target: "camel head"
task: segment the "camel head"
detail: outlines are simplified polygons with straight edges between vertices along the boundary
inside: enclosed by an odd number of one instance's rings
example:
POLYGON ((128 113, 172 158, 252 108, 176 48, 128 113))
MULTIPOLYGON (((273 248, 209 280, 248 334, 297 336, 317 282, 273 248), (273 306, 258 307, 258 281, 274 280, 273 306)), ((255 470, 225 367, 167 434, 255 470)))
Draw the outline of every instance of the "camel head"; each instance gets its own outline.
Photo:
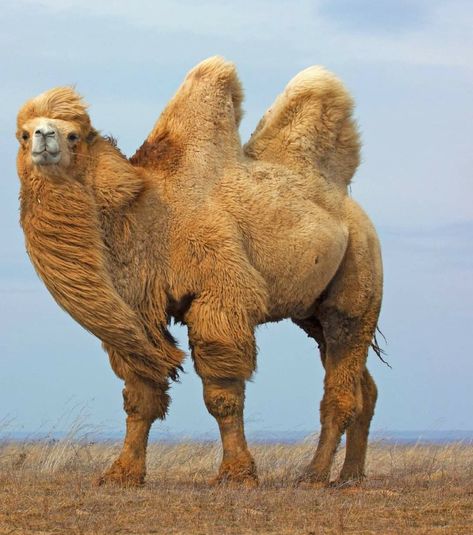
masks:
POLYGON ((86 105, 78 94, 71 87, 57 87, 45 92, 26 102, 19 112, 17 119, 17 131, 16 135, 20 145, 18 157, 18 164, 20 175, 40 175, 53 177, 64 176, 79 178, 87 164, 89 147, 96 138, 97 132, 92 128, 86 105))

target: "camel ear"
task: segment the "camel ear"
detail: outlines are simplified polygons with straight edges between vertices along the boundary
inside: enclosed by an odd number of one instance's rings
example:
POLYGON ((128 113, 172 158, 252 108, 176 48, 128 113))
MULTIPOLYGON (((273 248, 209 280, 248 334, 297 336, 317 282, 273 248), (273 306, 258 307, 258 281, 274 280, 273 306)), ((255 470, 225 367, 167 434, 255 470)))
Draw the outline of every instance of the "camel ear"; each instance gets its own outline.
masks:
POLYGON ((98 135, 98 131, 93 128, 92 127, 89 133, 86 138, 86 142, 89 144, 91 144, 96 140, 98 135))

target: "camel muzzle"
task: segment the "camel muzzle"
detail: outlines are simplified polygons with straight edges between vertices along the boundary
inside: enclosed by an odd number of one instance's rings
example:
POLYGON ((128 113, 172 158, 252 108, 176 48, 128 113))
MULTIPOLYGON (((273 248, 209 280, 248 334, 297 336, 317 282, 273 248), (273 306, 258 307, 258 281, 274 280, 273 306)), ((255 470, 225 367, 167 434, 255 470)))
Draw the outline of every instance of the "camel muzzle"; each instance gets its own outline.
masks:
POLYGON ((60 160, 60 148, 58 140, 58 135, 56 130, 50 123, 45 123, 38 126, 34 133, 32 141, 32 151, 31 155, 33 163, 37 165, 50 165, 57 164, 60 160))

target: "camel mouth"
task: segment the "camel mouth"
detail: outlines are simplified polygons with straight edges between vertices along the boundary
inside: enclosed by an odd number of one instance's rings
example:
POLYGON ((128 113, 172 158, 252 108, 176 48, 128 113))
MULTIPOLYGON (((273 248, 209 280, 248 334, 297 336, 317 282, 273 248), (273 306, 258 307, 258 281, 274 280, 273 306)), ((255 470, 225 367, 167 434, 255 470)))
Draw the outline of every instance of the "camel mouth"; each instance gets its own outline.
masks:
POLYGON ((61 151, 52 152, 45 149, 44 150, 35 152, 34 150, 32 153, 32 159, 33 163, 40 166, 43 165, 53 165, 59 163, 61 155, 61 151))

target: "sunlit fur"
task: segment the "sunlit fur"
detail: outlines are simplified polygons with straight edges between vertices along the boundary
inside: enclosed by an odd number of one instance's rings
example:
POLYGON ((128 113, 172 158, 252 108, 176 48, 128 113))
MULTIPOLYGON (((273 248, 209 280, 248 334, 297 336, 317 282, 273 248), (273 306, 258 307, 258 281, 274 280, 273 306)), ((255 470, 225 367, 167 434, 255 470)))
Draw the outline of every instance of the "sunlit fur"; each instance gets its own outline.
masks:
POLYGON ((18 170, 21 181, 21 219, 28 251, 35 268, 58 303, 80 323, 103 341, 114 370, 125 382, 124 396, 128 430, 121 455, 99 481, 138 484, 144 480, 146 443, 151 422, 166 415, 168 378, 175 378, 183 358, 166 329, 171 317, 187 325, 195 368, 203 380, 205 404, 219 425, 224 455, 216 482, 257 483, 256 469, 245 439, 243 427, 244 386, 256 367, 255 326, 290 317, 318 342, 326 372, 324 397, 321 406, 322 435, 315 456, 300 480, 310 484, 326 483, 341 434, 347 430, 347 455, 340 479, 360 479, 363 475, 368 431, 376 399, 376 387, 364 364, 377 324, 382 292, 382 269, 377 235, 362 209, 348 196, 347 187, 359 162, 359 139, 352 115, 353 101, 337 78, 320 67, 309 68, 295 77, 263 118, 246 146, 242 148, 238 133, 243 93, 233 65, 216 56, 198 65, 188 75, 144 143, 129 161, 122 155, 113 142, 101 137, 92 127, 83 100, 70 88, 55 88, 26 103, 18 115, 17 134, 19 141, 18 170), (31 137, 38 120, 49 119, 61 136, 61 159, 57 165, 35 165, 31 159, 31 137), (78 132, 79 139, 67 140, 70 131, 78 132))

